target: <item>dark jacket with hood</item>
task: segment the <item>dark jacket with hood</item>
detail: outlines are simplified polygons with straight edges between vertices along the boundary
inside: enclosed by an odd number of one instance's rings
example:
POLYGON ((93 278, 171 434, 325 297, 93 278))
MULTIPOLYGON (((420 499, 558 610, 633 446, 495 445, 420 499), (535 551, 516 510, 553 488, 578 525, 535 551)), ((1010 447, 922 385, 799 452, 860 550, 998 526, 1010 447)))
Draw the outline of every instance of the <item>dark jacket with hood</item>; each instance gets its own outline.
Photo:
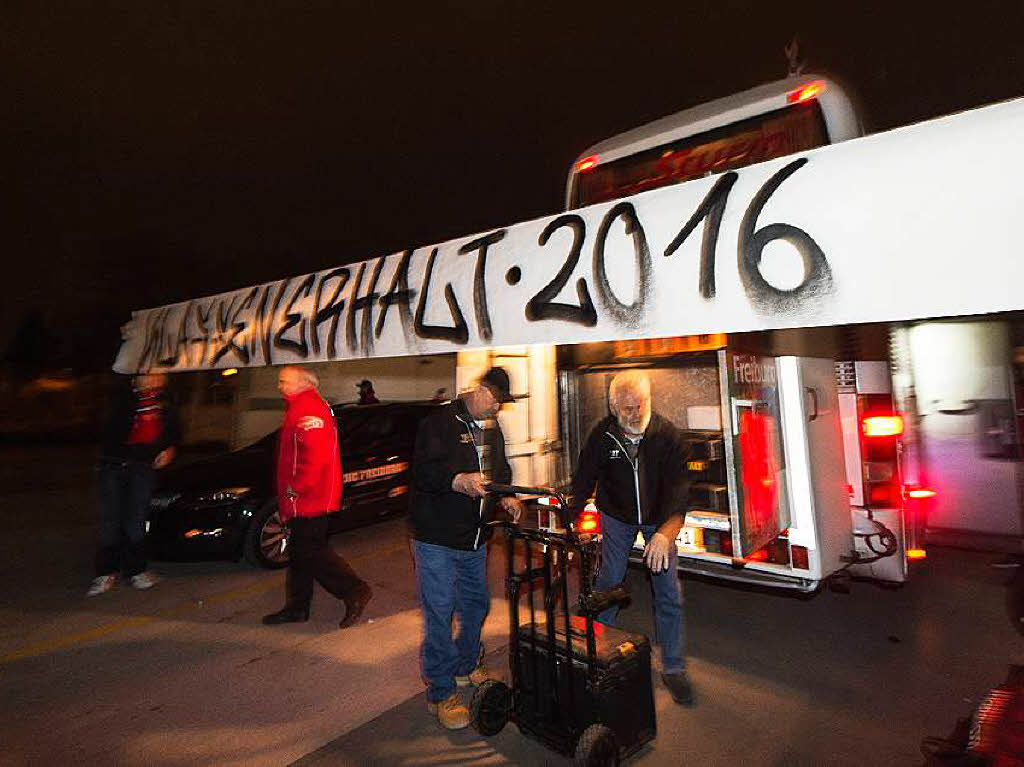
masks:
POLYGON ((686 471, 688 449, 678 430, 671 422, 654 412, 638 448, 636 462, 629 458, 625 438, 614 416, 608 416, 595 426, 585 443, 572 484, 570 510, 571 519, 576 517, 597 486, 596 505, 601 512, 627 524, 653 525, 673 542, 684 521, 688 494, 686 471))
POLYGON ((415 444, 413 466, 413 486, 410 501, 411 518, 414 538, 419 541, 462 550, 477 550, 489 537, 492 529, 483 525, 494 517, 495 498, 489 496, 480 500, 452 490, 452 481, 456 474, 478 472, 483 468, 478 458, 477 445, 483 444, 491 470, 485 478, 494 483, 507 484, 511 481, 512 471, 505 454, 504 438, 497 420, 481 431, 477 431, 463 399, 459 398, 426 417, 419 426, 415 444))

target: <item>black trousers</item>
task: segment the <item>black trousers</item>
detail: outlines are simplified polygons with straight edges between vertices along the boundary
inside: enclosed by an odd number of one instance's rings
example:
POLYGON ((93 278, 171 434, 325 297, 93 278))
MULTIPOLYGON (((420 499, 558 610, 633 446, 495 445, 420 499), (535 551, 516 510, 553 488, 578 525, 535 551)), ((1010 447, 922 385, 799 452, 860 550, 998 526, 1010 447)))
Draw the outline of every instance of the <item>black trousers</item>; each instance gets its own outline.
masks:
POLYGON ((125 461, 101 458, 98 469, 99 521, 99 542, 94 570, 98 576, 122 572, 126 578, 140 573, 146 568, 145 547, 145 527, 155 471, 150 464, 136 461, 125 461))
POLYGON ((333 596, 348 603, 365 585, 348 563, 329 546, 327 538, 328 516, 311 517, 294 517, 289 521, 291 554, 287 581, 288 599, 287 603, 289 608, 308 610, 312 599, 314 579, 333 596))

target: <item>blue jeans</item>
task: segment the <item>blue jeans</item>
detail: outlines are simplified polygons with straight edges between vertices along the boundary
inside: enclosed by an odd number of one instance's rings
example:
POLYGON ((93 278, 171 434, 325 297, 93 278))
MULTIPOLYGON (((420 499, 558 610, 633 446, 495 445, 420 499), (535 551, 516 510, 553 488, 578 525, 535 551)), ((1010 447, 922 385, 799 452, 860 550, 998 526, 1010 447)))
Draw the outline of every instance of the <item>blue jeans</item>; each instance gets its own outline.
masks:
POLYGON ((441 702, 456 690, 455 676, 465 676, 475 669, 479 659, 481 629, 490 605, 486 572, 487 552, 486 544, 473 552, 412 540, 419 597, 424 621, 424 638, 421 648, 422 671, 428 685, 427 698, 429 702, 441 702), (459 615, 459 632, 453 640, 452 621, 455 614, 459 615))
MULTIPOLYGON (((656 638, 661 650, 663 673, 677 673, 685 668, 683 617, 683 600, 681 586, 676 567, 677 554, 675 541, 671 541, 669 556, 670 565, 668 569, 659 573, 651 573, 654 596, 654 610, 656 638)), ((601 518, 602 544, 602 560, 596 583, 596 590, 605 590, 619 585, 625 578, 629 555, 638 530, 642 532, 646 541, 656 532, 656 526, 627 524, 602 513, 601 518)), ((612 606, 598 616, 599 622, 614 626, 619 606, 612 606)))

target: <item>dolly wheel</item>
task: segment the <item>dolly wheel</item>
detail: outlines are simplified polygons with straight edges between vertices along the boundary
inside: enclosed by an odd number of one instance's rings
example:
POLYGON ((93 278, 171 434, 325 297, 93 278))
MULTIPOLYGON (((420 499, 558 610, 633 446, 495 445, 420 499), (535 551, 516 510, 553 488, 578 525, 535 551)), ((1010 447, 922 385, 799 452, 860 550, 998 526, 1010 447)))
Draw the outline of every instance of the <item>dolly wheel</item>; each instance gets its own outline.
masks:
POLYGON ((509 720, 512 704, 512 691, 504 682, 493 680, 488 680, 475 689, 470 705, 470 711, 474 728, 481 734, 485 736, 495 735, 501 731, 509 720))
POLYGON ((607 726, 600 724, 593 724, 584 731, 579 740, 575 751, 574 764, 578 767, 614 767, 620 764, 618 744, 614 733, 607 726))

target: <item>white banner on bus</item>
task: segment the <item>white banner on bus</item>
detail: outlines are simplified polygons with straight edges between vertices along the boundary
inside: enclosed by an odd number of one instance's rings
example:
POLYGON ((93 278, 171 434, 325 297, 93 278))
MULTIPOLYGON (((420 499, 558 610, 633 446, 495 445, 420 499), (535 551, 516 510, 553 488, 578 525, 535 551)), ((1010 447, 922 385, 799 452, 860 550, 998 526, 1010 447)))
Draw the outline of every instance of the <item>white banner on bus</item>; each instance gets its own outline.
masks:
POLYGON ((1024 103, 1021 99, 763 163, 736 171, 442 243, 213 296, 133 313, 114 368, 120 371, 205 369, 449 352, 471 348, 704 334, 979 314, 1024 308, 1024 141, 1024 103))

